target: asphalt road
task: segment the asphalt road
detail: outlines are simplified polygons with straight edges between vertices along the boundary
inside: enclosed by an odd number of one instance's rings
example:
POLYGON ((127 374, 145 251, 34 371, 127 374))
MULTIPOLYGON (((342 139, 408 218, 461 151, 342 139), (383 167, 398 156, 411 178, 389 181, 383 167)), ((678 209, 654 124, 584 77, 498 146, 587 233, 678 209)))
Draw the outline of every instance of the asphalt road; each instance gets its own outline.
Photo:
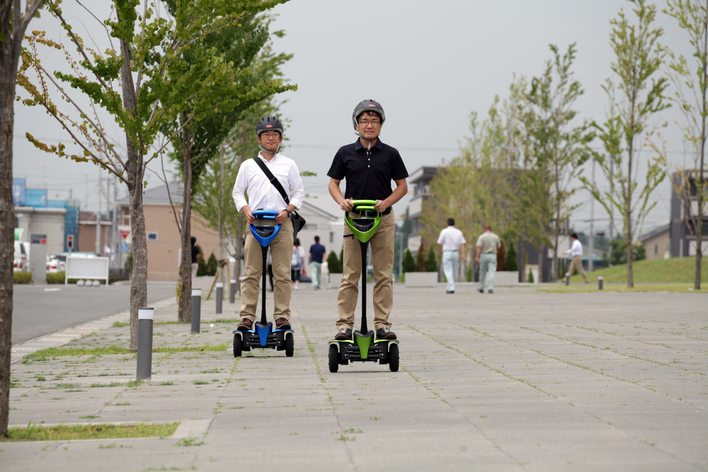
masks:
MULTIPOLYGON (((73 285, 14 285, 12 332, 12 343, 15 344, 60 330, 129 310, 130 285, 115 285, 95 287, 81 287, 73 285)), ((149 283, 148 288, 148 303, 154 303, 175 296, 176 285, 172 283, 149 283)))

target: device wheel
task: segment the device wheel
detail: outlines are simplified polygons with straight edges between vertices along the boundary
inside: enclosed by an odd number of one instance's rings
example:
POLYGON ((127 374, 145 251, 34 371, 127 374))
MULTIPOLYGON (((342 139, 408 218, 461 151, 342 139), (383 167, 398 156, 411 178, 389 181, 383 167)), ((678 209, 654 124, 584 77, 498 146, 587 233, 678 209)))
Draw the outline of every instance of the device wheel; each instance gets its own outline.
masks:
POLYGON ((339 361, 339 351, 337 346, 332 343, 329 347, 329 352, 328 356, 329 364, 329 368, 330 372, 334 373, 338 371, 339 361))
POLYGON ((395 372, 399 371, 399 353, 398 344, 394 343, 389 346, 389 358, 388 362, 389 362, 390 371, 395 372))
POLYGON ((286 333, 285 338, 285 352, 287 357, 292 357, 294 354, 294 337, 292 333, 286 333))
POLYGON ((238 334, 234 334, 233 349, 233 353, 235 358, 241 356, 242 352, 242 343, 241 336, 238 334))

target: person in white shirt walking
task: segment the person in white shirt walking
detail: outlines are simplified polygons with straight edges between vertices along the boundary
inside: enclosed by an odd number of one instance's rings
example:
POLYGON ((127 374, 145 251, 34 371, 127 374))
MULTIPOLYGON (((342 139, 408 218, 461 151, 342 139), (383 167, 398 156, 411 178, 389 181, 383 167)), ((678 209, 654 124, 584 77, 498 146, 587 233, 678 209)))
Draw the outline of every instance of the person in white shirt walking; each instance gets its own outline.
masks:
MULTIPOLYGON (((290 268, 293 248, 293 228, 289 214, 301 207, 304 197, 304 187, 295 161, 279 153, 282 141, 283 127, 279 119, 273 116, 267 116, 260 119, 256 127, 257 139, 261 150, 258 155, 244 161, 239 168, 232 195, 237 209, 245 214, 248 224, 256 222, 252 212, 256 210, 278 211, 276 222, 281 225, 281 230, 269 247, 271 253, 274 279, 274 316, 276 329, 290 329, 290 302, 292 291, 292 285, 290 268), (274 186, 255 160, 260 158, 289 195, 290 204, 286 203, 278 189, 274 186)), ((261 245, 248 230, 244 247, 244 263, 245 267, 241 285, 241 321, 236 328, 240 330, 250 330, 255 319, 259 295, 259 286, 263 268, 261 245)))
POLYGON ((454 218, 448 218, 447 221, 448 226, 441 231, 437 241, 438 247, 442 252, 443 269, 447 281, 446 294, 454 294, 455 290, 455 279, 457 275, 460 258, 463 262, 466 260, 465 239, 462 232, 454 226, 455 222, 454 218))
POLYGON ((583 248, 581 242, 579 241, 576 233, 572 233, 570 236, 571 240, 571 247, 568 251, 564 251, 563 254, 568 254, 573 258, 566 274, 566 278, 564 279, 564 283, 571 277, 577 268, 578 273, 583 277, 585 285, 589 283, 588 279, 582 265, 583 248))

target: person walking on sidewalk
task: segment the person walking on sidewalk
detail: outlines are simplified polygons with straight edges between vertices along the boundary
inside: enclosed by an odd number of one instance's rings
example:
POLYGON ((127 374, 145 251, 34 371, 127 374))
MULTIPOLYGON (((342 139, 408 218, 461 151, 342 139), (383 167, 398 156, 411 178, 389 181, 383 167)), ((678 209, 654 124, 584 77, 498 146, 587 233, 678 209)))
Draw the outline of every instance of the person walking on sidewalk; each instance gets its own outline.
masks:
MULTIPOLYGON (((256 220, 252 213, 256 210, 278 211, 275 222, 281 225, 280 231, 269 247, 271 252, 274 278, 274 316, 277 329, 290 329, 290 302, 292 291, 292 285, 290 267, 292 255, 293 227, 289 217, 291 212, 297 209, 302 205, 304 197, 304 188, 296 162, 279 152, 283 137, 283 126, 276 116, 267 116, 260 119, 256 126, 257 141, 261 150, 258 155, 244 161, 239 168, 232 195, 238 211, 243 212, 249 224, 253 224, 256 220), (288 194, 290 203, 286 204, 279 190, 274 186, 255 160, 261 160, 277 179, 288 194)), ((241 284, 241 321, 236 328, 240 330, 250 330, 255 319, 259 295, 259 286, 263 268, 261 245, 249 231, 246 236, 244 247, 244 273, 241 284)))
POLYGON ((294 238, 293 249, 291 260, 291 278, 293 285, 294 290, 298 290, 304 264, 304 250, 301 246, 299 238, 294 238))
POLYGON ((313 290, 320 290, 321 267, 326 249, 320 242, 319 236, 315 236, 314 239, 315 243, 311 245, 309 254, 310 260, 310 265, 312 276, 313 290))
MULTIPOLYGON (((365 100, 356 105, 352 117, 355 133, 360 137, 354 143, 343 146, 337 151, 327 175, 331 178, 328 188, 331 195, 343 211, 353 210, 352 200, 363 199, 376 201, 375 209, 383 215, 380 226, 370 242, 373 259, 373 276, 375 283, 373 292, 374 322, 377 339, 396 339, 396 335, 390 328, 389 316, 393 305, 393 281, 395 218, 391 207, 408 193, 407 180, 408 172, 398 151, 380 141, 379 136, 386 117, 381 104, 374 100, 365 100), (346 178, 346 188, 343 194, 340 188, 340 182, 346 178), (392 190, 391 181, 397 186, 392 190)), ((342 281, 338 292, 337 303, 339 316, 336 326, 338 330, 335 340, 352 339, 352 330, 355 318, 354 314, 358 297, 358 283, 362 272, 360 243, 345 224, 344 232, 342 281)))
POLYGON ((566 274, 566 278, 564 280, 565 284, 577 269, 578 273, 583 277, 585 285, 589 283, 588 279, 582 265, 583 248, 581 242, 579 241, 576 233, 572 233, 570 236, 571 242, 571 247, 568 251, 564 251, 563 254, 569 254, 572 258, 569 268, 566 274))
POLYGON ((462 232, 454 226, 455 222, 454 218, 447 218, 447 224, 448 226, 441 231, 437 241, 438 247, 442 252, 441 257, 443 264, 444 273, 447 281, 446 294, 454 294, 455 290, 455 281, 458 271, 458 266, 460 259, 464 262, 466 260, 465 243, 466 242, 462 232))
POLYGON ((490 225, 483 225, 483 232, 477 240, 476 261, 480 266, 479 281, 480 285, 478 289, 478 293, 484 293, 486 279, 489 272, 488 293, 493 293, 495 276, 497 268, 497 252, 501 245, 499 237, 493 233, 490 225))

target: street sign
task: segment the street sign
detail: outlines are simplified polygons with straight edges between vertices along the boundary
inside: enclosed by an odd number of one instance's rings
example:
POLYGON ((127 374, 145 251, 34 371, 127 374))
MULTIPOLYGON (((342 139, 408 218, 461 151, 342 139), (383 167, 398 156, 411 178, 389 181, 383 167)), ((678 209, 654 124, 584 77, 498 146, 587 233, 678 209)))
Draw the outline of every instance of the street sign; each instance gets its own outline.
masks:
POLYGON ((120 230, 121 237, 125 240, 130 234, 130 230, 120 230))

